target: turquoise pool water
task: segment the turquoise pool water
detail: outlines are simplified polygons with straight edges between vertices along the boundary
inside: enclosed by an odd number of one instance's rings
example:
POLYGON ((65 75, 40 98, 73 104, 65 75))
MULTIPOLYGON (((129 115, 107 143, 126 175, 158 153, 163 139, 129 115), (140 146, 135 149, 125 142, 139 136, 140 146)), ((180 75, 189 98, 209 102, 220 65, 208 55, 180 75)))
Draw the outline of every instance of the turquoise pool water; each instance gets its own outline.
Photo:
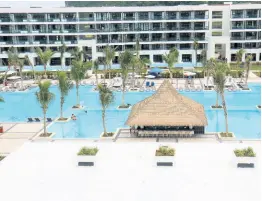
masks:
MULTIPOLYGON (((87 113, 81 110, 74 110, 70 108, 76 103, 75 89, 72 90, 66 100, 64 107, 64 116, 70 116, 73 112, 77 117, 77 121, 71 121, 67 123, 54 123, 49 126, 49 131, 57 133, 53 138, 98 138, 102 131, 101 108, 98 97, 98 92, 92 91, 92 86, 80 86, 80 99, 82 104, 86 107, 87 113)), ((261 84, 248 84, 252 91, 248 92, 226 92, 226 101, 228 110, 229 130, 234 132, 238 139, 257 139, 261 137, 261 113, 255 106, 261 103, 261 84)), ((4 97, 6 103, 0 103, 0 122, 25 122, 28 117, 41 117, 42 115, 41 109, 36 100, 35 93, 38 89, 34 88, 27 92, 10 92, 0 93, 0 95, 4 97)), ((204 105, 206 114, 208 119, 208 125, 205 130, 208 132, 216 132, 224 130, 224 116, 222 110, 216 111, 210 109, 210 105, 214 104, 216 99, 216 92, 180 92, 184 95, 187 96, 204 105)), ((107 112, 106 122, 108 131, 114 131, 119 127, 125 127, 124 124, 129 114, 130 110, 117 110, 116 107, 121 103, 121 92, 115 92, 115 101, 113 105, 111 105, 107 112)), ((47 116, 53 118, 59 117, 59 98, 58 88, 54 86, 50 90, 56 94, 56 98, 50 106, 47 116)), ((143 99, 151 95, 154 92, 128 92, 126 95, 126 103, 134 104, 143 99)))

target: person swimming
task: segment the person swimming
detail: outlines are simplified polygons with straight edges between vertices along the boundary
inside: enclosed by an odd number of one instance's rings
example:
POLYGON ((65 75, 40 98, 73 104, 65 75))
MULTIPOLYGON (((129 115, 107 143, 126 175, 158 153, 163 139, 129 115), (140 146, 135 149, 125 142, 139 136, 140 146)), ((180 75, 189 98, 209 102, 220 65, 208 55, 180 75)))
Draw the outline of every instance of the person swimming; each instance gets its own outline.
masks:
POLYGON ((71 116, 72 121, 73 120, 77 120, 76 116, 73 114, 71 116))

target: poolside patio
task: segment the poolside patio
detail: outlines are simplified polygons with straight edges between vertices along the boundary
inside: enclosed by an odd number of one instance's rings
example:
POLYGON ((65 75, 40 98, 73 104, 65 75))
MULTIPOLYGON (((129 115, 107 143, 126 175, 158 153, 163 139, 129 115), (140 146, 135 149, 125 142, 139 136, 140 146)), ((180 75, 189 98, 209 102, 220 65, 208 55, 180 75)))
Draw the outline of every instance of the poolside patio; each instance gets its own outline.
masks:
POLYGON ((152 201, 167 200, 192 201, 192 200, 211 201, 231 200, 244 201, 261 201, 260 191, 261 187, 260 178, 261 174, 260 155, 261 142, 239 144, 231 143, 226 144, 208 143, 159 143, 151 142, 145 143, 141 142, 131 143, 93 143, 85 141, 60 140, 53 142, 27 142, 21 148, 10 155, 0 162, 0 178, 1 200, 6 201, 15 201, 19 200, 34 201, 71 201, 75 200, 80 201, 99 201, 103 200, 114 201, 143 201, 148 200, 152 201), (245 147, 252 146, 258 155, 259 163, 255 169, 238 169, 233 166, 232 161, 232 151, 236 148, 245 147), (176 147, 176 162, 175 167, 156 167, 153 165, 154 151, 160 145, 170 145, 176 147), (80 147, 89 145, 97 146, 100 150, 96 167, 77 167, 75 156, 80 147))

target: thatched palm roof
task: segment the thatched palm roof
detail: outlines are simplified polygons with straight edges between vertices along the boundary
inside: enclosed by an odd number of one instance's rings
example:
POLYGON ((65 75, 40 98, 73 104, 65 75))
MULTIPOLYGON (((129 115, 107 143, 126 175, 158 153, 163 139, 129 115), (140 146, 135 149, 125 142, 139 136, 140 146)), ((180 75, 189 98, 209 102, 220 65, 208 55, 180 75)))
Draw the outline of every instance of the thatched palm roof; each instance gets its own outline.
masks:
POLYGON ((207 119, 205 115, 204 108, 202 105, 178 93, 176 90, 168 80, 165 80, 156 92, 156 93, 149 97, 141 101, 134 105, 127 121, 126 124, 130 126, 207 126, 207 119))

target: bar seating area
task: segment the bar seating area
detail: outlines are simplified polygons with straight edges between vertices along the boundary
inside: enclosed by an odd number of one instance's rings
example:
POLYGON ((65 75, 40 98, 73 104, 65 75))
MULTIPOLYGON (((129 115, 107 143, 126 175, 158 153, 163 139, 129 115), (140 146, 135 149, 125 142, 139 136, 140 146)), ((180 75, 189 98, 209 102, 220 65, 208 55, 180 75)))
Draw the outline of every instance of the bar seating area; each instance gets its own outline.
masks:
POLYGON ((126 122, 126 125, 130 126, 130 133, 138 137, 180 137, 185 138, 192 137, 199 134, 205 134, 205 127, 208 124, 203 105, 200 104, 193 100, 178 93, 176 90, 168 80, 165 80, 158 89, 155 94, 139 102, 133 106, 129 116, 126 122))

